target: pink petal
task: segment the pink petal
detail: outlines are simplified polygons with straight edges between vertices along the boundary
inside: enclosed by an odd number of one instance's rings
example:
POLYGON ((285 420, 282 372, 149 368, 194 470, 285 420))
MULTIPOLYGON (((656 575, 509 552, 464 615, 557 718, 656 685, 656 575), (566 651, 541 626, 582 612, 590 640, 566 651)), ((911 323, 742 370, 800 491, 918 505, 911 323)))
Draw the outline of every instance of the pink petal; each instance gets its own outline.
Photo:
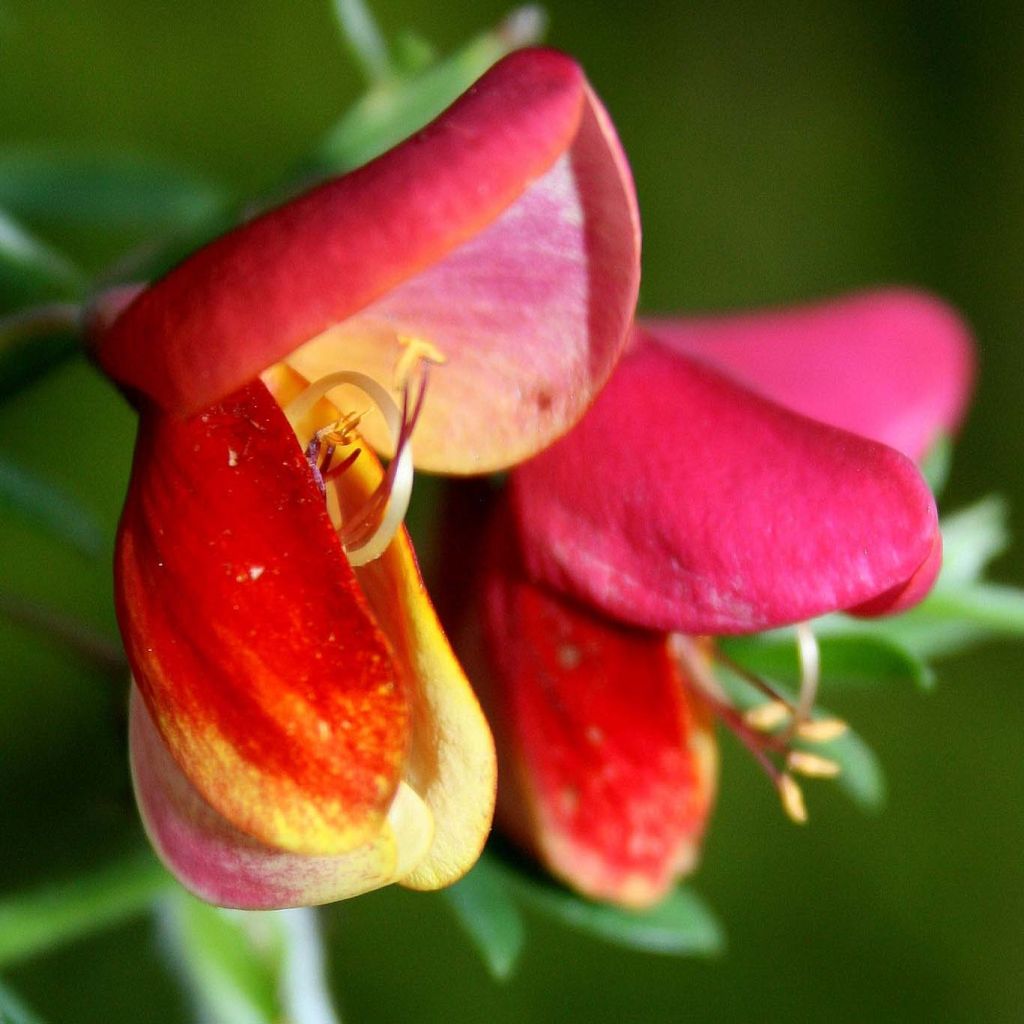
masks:
POLYGON ((873 602, 867 611, 876 614, 905 600, 904 588, 934 560, 939 533, 932 495, 912 463, 893 449, 799 416, 748 391, 709 368, 641 337, 581 424, 564 439, 512 474, 513 495, 527 564, 534 577, 623 620, 651 628, 706 634, 755 631, 873 602))
POLYGON ((95 356, 113 377, 178 412, 195 411, 213 402, 312 339, 295 363, 308 377, 343 368, 363 370, 388 384, 399 352, 398 334, 417 336, 439 347, 449 362, 435 373, 417 436, 422 465, 465 472, 497 468, 533 452, 572 425, 610 372, 625 341, 639 277, 639 225, 630 175, 608 119, 573 61, 550 50, 516 52, 499 64, 432 125, 364 168, 321 187, 212 243, 146 291, 94 342, 95 356), (320 337, 362 310, 357 322, 320 337))
POLYGON ((138 691, 133 684, 130 709, 130 745, 133 780, 139 807, 149 838, 166 866, 189 890, 210 903, 243 909, 273 909, 330 902, 386 885, 406 870, 397 860, 389 832, 346 855, 311 856, 282 851, 261 842, 234 827, 202 798, 178 767, 161 738, 138 691))
POLYGON ((961 421, 972 385, 974 362, 969 331, 956 313, 935 297, 907 290, 883 290, 801 308, 685 320, 655 319, 645 321, 643 326, 663 344, 702 359, 769 398, 805 415, 882 442, 919 459, 940 433, 954 430, 961 421))

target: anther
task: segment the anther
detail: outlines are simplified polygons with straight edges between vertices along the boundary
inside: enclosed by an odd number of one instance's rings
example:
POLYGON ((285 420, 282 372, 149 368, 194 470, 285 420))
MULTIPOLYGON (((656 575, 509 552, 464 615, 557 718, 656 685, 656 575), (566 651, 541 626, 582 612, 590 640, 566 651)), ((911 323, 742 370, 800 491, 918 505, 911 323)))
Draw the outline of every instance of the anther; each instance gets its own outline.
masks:
MULTIPOLYGON (((354 371, 339 371, 328 375, 311 384, 285 408, 285 412, 292 424, 300 422, 329 391, 342 385, 351 385, 361 390, 375 403, 385 420, 392 437, 395 453, 378 487, 358 512, 338 528, 339 536, 349 561, 355 566, 366 564, 383 554, 401 525, 408 507, 413 479, 412 453, 409 439, 423 400, 423 387, 410 416, 408 393, 404 395, 403 410, 399 409, 385 388, 368 375, 354 371)), ((325 428, 329 431, 336 429, 354 429, 346 416, 325 428)), ((318 457, 320 441, 319 430, 313 440, 317 443, 314 454, 318 457)), ((322 476, 317 465, 314 475, 322 485, 322 476)))
POLYGON ((848 726, 845 721, 835 718, 826 718, 804 721, 797 726, 796 735, 801 739, 811 743, 826 743, 836 739, 848 732, 848 726))
POLYGON ((806 807, 802 791, 797 783, 790 775, 783 773, 777 778, 777 786, 783 808, 790 819, 794 822, 800 824, 805 824, 808 819, 806 807))
POLYGON ((812 778, 833 778, 838 776, 841 771, 840 765, 834 761, 806 751, 794 750, 787 755, 786 762, 788 768, 797 773, 812 778))
POLYGON ((772 731, 790 720, 791 716, 791 707, 782 701, 772 701, 750 709, 744 713, 744 718, 749 725, 755 729, 765 732, 772 731))

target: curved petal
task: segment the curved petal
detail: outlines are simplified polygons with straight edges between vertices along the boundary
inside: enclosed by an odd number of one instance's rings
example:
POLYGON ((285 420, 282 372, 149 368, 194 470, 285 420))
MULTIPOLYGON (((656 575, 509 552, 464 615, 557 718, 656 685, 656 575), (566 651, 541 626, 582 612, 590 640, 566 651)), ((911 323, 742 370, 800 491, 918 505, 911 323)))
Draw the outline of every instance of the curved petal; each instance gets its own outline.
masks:
POLYGON ((686 356, 641 339, 580 425, 570 435, 512 474, 513 494, 527 564, 534 577, 630 623, 695 634, 751 632, 873 602, 867 610, 876 614, 896 603, 916 574, 934 564, 939 535, 934 500, 916 468, 900 452, 800 416, 753 394, 686 356))
POLYGON ((398 785, 409 736, 409 705, 387 641, 373 621, 329 520, 323 500, 287 420, 262 384, 257 382, 189 420, 144 410, 116 552, 116 592, 119 621, 132 669, 156 723, 176 761, 206 801, 237 828, 272 846, 308 853, 333 853, 357 847, 378 832, 398 785))
POLYGON ((665 346, 694 356, 730 374, 736 380, 797 412, 889 445, 916 459, 924 455, 939 433, 956 429, 964 413, 975 373, 970 334, 960 317, 941 301, 924 293, 894 289, 858 295, 801 308, 764 311, 720 317, 644 320, 643 327, 665 346))
POLYGON ((509 533, 503 532, 494 539, 507 550, 487 575, 484 625, 493 676, 486 690, 502 761, 498 819, 513 838, 536 854, 552 872, 589 897, 632 906, 649 906, 660 900, 679 876, 693 869, 714 789, 717 754, 708 710, 688 692, 663 635, 624 628, 526 582, 508 563, 509 533))
MULTIPOLYGON (((402 527, 380 558, 355 569, 357 580, 381 629, 389 639, 395 664, 405 680, 411 711, 411 743, 403 771, 403 779, 423 800, 433 816, 435 827, 430 848, 401 878, 402 884, 415 889, 434 889, 453 883, 475 863, 489 833, 493 816, 496 782, 496 761, 492 736, 472 689, 450 647, 422 581, 407 531, 402 527)), ((382 479, 382 468, 372 452, 364 449, 342 474, 332 477, 329 483, 343 522, 364 507, 382 479)), ((264 377, 279 402, 288 403, 305 384, 292 371, 280 366, 264 377)), ((303 437, 337 417, 337 410, 322 401, 297 428, 303 437)))
MULTIPOLYGON (((292 353, 288 361, 310 380, 352 364, 383 382, 391 382, 406 337, 427 339, 447 360, 432 372, 430 390, 415 433, 415 463, 426 470, 467 474, 500 470, 532 455, 573 426, 608 377, 627 338, 639 282, 639 222, 629 171, 607 116, 589 89, 578 131, 569 151, 488 228, 421 273, 402 283, 364 311, 292 353)), ((370 417, 361 425, 377 448, 389 451, 387 433, 370 417)), ((343 388, 336 400, 345 405, 343 388)))
POLYGON ((143 293, 93 344, 96 359, 117 380, 178 412, 192 412, 225 395, 277 360, 363 310, 366 315, 302 351, 295 364, 309 376, 343 368, 364 370, 385 383, 392 378, 400 333, 421 336, 440 348, 449 361, 435 379, 419 430, 423 466, 470 473, 508 464, 545 444, 575 421, 610 372, 623 346, 639 282, 639 224, 629 172, 609 122, 572 60, 552 51, 532 50, 508 56, 428 128, 372 163, 234 231, 206 247, 143 293))
POLYGON ((422 856, 431 838, 429 810, 406 788, 400 788, 384 825, 373 840, 342 855, 312 856, 278 850, 237 829, 209 805, 181 771, 166 746, 135 686, 131 694, 129 736, 133 783, 141 815, 152 845, 169 870, 195 895, 216 905, 252 910, 323 904, 357 895, 396 881, 422 856))

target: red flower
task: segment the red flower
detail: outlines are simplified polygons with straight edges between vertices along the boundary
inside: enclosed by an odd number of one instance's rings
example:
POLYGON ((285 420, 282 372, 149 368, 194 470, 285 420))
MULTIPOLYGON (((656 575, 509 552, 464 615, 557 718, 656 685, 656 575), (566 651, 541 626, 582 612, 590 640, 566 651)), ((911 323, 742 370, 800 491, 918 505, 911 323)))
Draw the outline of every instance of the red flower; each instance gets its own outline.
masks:
POLYGON ((530 50, 505 59, 428 128, 372 163, 253 221, 207 246, 125 305, 116 295, 101 303, 94 322, 94 357, 131 395, 140 412, 139 439, 116 551, 118 615, 137 687, 132 708, 132 763, 140 808, 156 850, 185 885, 212 902, 250 908, 325 902, 398 880, 417 889, 449 884, 472 865, 489 830, 494 790, 493 748, 486 724, 429 604, 401 520, 411 475, 410 435, 415 427, 416 464, 456 474, 502 469, 537 451, 575 423, 623 349, 638 281, 638 222, 629 174, 611 126, 575 63, 555 52, 530 50), (396 455, 384 475, 362 438, 396 455), (366 395, 385 414, 365 413, 366 395))
MULTIPOLYGON (((930 297, 886 291, 801 310, 686 322, 652 321, 636 328, 631 349, 582 422, 561 441, 511 473, 509 512, 517 530, 518 553, 492 553, 487 594, 488 644, 495 676, 490 700, 503 770, 498 811, 514 835, 537 852, 555 873, 587 894, 628 904, 654 903, 694 861, 715 781, 710 705, 745 730, 707 670, 712 646, 693 637, 759 631, 838 610, 870 616, 902 610, 926 595, 942 560, 934 498, 910 458, 921 456, 939 432, 957 426, 973 372, 968 337, 959 319, 930 297)), ((746 729, 794 817, 802 813, 801 795, 787 769, 773 765, 746 729)), ((787 766, 813 774, 831 770, 820 758, 795 756, 787 766)))

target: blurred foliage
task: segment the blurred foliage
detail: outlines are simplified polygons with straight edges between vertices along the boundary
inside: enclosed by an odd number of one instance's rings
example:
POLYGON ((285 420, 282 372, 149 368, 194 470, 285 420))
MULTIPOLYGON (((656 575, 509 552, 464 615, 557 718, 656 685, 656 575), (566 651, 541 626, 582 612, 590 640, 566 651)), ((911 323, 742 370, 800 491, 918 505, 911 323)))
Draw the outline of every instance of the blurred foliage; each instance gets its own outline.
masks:
MULTIPOLYGON (((727 745, 723 786, 698 883, 730 930, 730 952, 712 963, 645 956, 643 950, 714 953, 723 945, 719 926, 687 888, 648 918, 593 906, 490 855, 448 895, 381 892, 328 910, 324 921, 334 979, 349 1020, 555 1020, 584 1011, 589 1020, 705 1020, 1010 1020, 1019 1015, 1022 820, 1019 791, 1021 649, 995 646, 934 669, 924 660, 965 644, 1021 632, 1023 611, 1016 591, 979 580, 986 566, 1019 585, 1020 563, 1008 561, 1006 505, 990 498, 944 520, 947 560, 936 594, 907 618, 868 625, 833 616, 822 625, 825 700, 867 736, 889 773, 888 813, 867 819, 813 793, 809 830, 792 829, 758 775, 727 745), (462 922, 494 976, 514 978, 498 989, 456 928, 462 922)), ((889 281, 908 281, 939 291, 967 312, 981 338, 979 401, 950 468, 947 450, 936 452, 928 470, 954 509, 996 486, 1022 508, 1018 272, 1024 236, 1022 101, 1024 10, 997 0, 971 5, 817 1, 807 5, 654 1, 636 8, 561 0, 548 5, 552 42, 578 55, 615 118, 636 172, 646 231, 643 306, 654 311, 779 303, 889 281)), ((393 0, 379 10, 391 45, 388 72, 361 98, 360 69, 340 53, 329 2, 300 3, 5 0, 0 8, 0 312, 83 296, 90 280, 140 277, 164 267, 237 216, 309 179, 363 162, 435 112, 536 23, 511 22, 500 2, 393 0)), ((0 956, 19 995, 0 984, 0 1021, 50 1020, 179 1022, 193 1019, 155 952, 152 922, 116 923, 147 903, 153 860, 110 874, 109 863, 138 841, 124 759, 122 692, 102 658, 83 657, 82 637, 114 640, 107 560, 130 459, 132 418, 112 389, 84 366, 66 332, 54 331, 42 346, 0 336, 0 561, 3 593, 16 592, 37 614, 0 620, 3 710, 0 720, 0 890, 0 956), (42 921, 67 939, 101 921, 108 930, 33 960, 42 921), (48 880, 74 877, 86 864, 99 867, 64 889, 48 880), (135 901, 104 898, 108 884, 135 901)), ((207 949, 214 960, 178 958, 217 1024, 277 1013, 275 944, 252 944, 237 920, 181 898, 162 912, 160 941, 207 949)), ((791 637, 781 634, 729 642, 732 656, 786 685, 797 678, 791 637)), ((839 749, 852 797, 875 806, 885 790, 873 754, 852 734, 839 749)))

